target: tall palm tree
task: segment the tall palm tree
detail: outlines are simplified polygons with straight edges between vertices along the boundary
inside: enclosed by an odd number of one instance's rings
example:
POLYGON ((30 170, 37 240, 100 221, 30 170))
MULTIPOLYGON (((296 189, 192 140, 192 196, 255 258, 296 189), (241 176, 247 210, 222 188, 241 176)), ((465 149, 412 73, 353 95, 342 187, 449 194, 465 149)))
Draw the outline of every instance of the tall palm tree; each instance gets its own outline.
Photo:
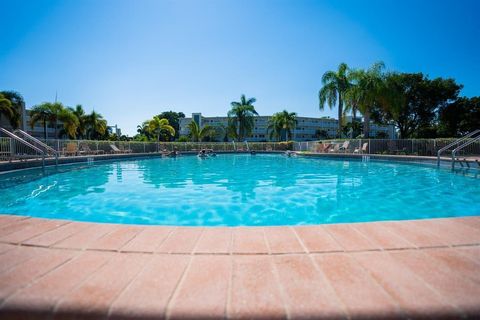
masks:
POLYGON ((274 139, 281 140, 283 136, 286 142, 287 141, 292 138, 292 132, 297 124, 297 114, 294 112, 289 113, 288 111, 284 110, 281 112, 276 113, 269 119, 269 123, 266 131, 270 132, 270 139, 274 139))
POLYGON ((87 121, 87 117, 82 105, 81 106, 80 104, 75 106, 75 108, 68 108, 71 112, 77 119, 78 123, 75 135, 80 138, 84 138, 86 136, 86 132, 87 128, 86 125, 87 121))
POLYGON ((65 109, 65 108, 62 104, 58 102, 54 102, 49 104, 50 119, 50 123, 54 125, 54 137, 58 139, 58 122, 60 119, 61 115, 65 109))
POLYGON ((216 133, 216 132, 215 128, 209 125, 206 125, 202 128, 201 129, 195 121, 191 121, 188 125, 189 131, 190 131, 189 135, 192 141, 195 142, 200 142, 204 140, 205 138, 209 137, 213 137, 216 133))
POLYGON ((9 122, 13 122, 15 118, 15 111, 11 101, 2 94, 0 92, 0 119, 2 115, 5 115, 9 121, 9 122))
POLYGON ((93 110, 91 113, 86 116, 86 120, 85 124, 87 132, 88 139, 97 138, 104 135, 107 131, 107 122, 103 117, 101 114, 97 113, 93 110))
POLYGON ((328 71, 323 74, 322 79, 322 87, 319 92, 319 107, 322 111, 327 104, 330 109, 334 108, 338 100, 338 135, 340 135, 342 131, 342 120, 343 114, 344 96, 346 92, 350 85, 347 75, 349 69, 347 64, 341 63, 338 67, 337 71, 328 71))
POLYGON ((33 129, 36 123, 40 122, 43 124, 44 132, 44 139, 47 140, 47 124, 49 123, 50 119, 50 103, 44 103, 35 106, 31 109, 30 114, 30 125, 32 129, 33 129))
POLYGON ((362 93, 359 89, 358 85, 358 79, 361 79, 364 75, 365 71, 362 69, 350 69, 347 73, 347 78, 350 84, 346 91, 344 95, 344 114, 351 112, 354 120, 355 119, 359 110, 359 105, 362 98, 362 93))
POLYGON ((363 130, 364 137, 368 138, 370 129, 370 116, 373 110, 382 98, 384 85, 384 77, 383 70, 385 66, 383 62, 376 62, 368 69, 366 71, 362 70, 357 70, 351 73, 352 84, 347 91, 346 95, 348 100, 352 103, 355 103, 362 114, 364 119, 363 130))
POLYGON ((169 123, 168 119, 162 118, 158 116, 154 116, 153 119, 150 120, 148 124, 148 128, 151 133, 156 135, 157 137, 157 141, 160 141, 160 138, 162 133, 166 133, 171 136, 175 136, 175 130, 169 123))
POLYGON ((256 98, 251 98, 247 99, 243 93, 239 102, 231 102, 232 109, 228 112, 229 124, 229 132, 231 136, 236 137, 239 141, 243 141, 246 137, 250 135, 253 130, 254 126, 254 117, 258 114, 253 104, 256 102, 256 98))

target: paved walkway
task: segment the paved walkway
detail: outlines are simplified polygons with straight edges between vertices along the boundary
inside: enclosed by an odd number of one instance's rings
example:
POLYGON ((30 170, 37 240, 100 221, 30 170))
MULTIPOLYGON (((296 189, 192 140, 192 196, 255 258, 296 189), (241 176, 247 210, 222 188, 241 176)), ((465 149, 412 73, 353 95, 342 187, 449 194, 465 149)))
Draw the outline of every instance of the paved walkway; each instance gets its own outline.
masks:
POLYGON ((196 319, 223 318, 289 318, 294 319, 317 318, 480 318, 480 217, 296 227, 236 228, 204 228, 113 225, 37 219, 0 214, 0 318, 70 318, 74 315, 81 318, 173 318, 196 319))

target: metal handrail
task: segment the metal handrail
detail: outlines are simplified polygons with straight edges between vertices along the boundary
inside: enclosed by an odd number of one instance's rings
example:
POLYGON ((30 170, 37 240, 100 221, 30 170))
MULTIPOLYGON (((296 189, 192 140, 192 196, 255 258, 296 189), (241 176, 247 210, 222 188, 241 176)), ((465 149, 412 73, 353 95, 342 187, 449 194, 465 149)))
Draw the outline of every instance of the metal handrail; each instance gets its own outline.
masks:
POLYGON ((480 129, 476 129, 478 130, 473 131, 466 135, 458 139, 444 147, 438 150, 437 155, 437 165, 439 168, 440 164, 440 157, 442 152, 450 148, 455 145, 457 145, 471 137, 475 135, 476 134, 480 133, 480 129))
POLYGON ((456 158, 456 153, 462 149, 475 142, 480 140, 480 135, 470 140, 459 146, 452 151, 452 169, 454 169, 456 158))
POLYGON ((38 139, 32 136, 26 132, 20 129, 18 129, 14 131, 15 135, 17 133, 21 133, 23 137, 34 142, 52 153, 53 154, 58 154, 58 151, 51 147, 46 144, 38 139))
POLYGON ((59 152, 45 143, 36 138, 24 131, 20 129, 16 129, 14 132, 15 134, 20 133, 23 137, 24 139, 32 141, 41 147, 45 149, 45 153, 51 152, 50 153, 55 156, 56 164, 58 167, 58 162, 59 152))
MULTIPOLYGON (((26 141, 20 137, 5 129, 1 127, 0 128, 0 132, 1 132, 8 136, 15 141, 16 141, 30 148, 38 153, 42 156, 42 166, 44 169, 45 163, 45 155, 46 155, 45 151, 26 141)), ((13 153, 13 150, 11 150, 11 153, 13 153)))

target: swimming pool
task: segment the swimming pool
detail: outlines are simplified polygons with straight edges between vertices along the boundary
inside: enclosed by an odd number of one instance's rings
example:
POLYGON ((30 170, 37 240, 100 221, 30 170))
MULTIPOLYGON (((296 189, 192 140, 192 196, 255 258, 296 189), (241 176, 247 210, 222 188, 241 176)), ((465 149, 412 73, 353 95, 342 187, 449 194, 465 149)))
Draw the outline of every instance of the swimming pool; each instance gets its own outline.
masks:
POLYGON ((295 225, 464 216, 480 214, 480 180, 434 167, 403 163, 295 157, 291 158, 280 155, 259 155, 236 154, 203 159, 193 156, 184 156, 177 158, 154 158, 58 167, 58 172, 51 168, 47 175, 43 175, 39 169, 0 175, 0 213, 17 214, 38 217, 97 222, 197 226, 218 226, 295 225))

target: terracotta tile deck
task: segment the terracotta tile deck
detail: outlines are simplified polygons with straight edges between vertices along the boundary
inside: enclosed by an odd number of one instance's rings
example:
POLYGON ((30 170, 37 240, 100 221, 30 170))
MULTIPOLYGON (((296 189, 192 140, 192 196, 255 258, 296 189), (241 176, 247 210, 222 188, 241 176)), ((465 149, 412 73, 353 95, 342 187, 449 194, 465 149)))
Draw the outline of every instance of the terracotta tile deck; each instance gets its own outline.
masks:
POLYGON ((198 319, 243 318, 280 319, 431 318, 480 318, 480 217, 293 227, 209 228, 115 225, 39 219, 18 216, 0 215, 0 319, 73 318, 135 319, 139 318, 198 319))

